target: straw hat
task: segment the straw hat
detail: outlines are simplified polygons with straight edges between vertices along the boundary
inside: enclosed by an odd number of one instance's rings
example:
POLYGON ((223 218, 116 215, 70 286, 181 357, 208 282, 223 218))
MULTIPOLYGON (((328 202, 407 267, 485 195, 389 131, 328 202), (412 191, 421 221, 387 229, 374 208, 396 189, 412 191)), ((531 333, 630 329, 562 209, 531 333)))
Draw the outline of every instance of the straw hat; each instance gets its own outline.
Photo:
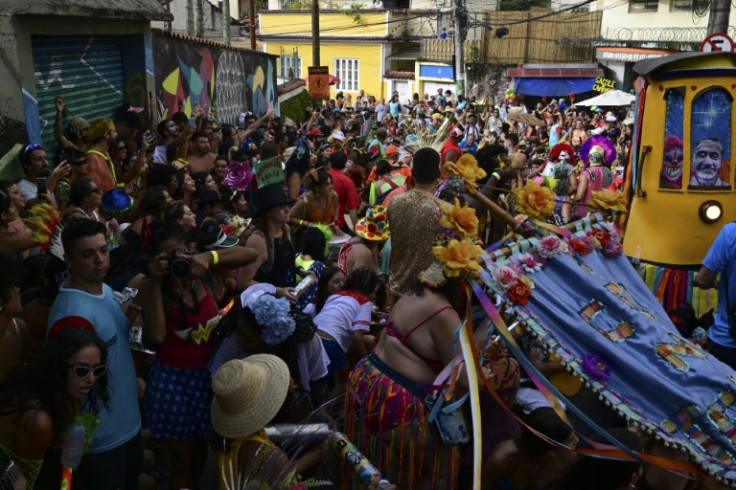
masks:
POLYGON ((384 241, 388 239, 390 235, 389 225, 387 217, 387 208, 379 204, 368 209, 365 217, 358 221, 355 231, 357 235, 367 240, 374 241, 384 241))
POLYGON ((232 360, 222 365, 214 375, 211 385, 214 396, 211 406, 211 417, 212 425, 219 435, 232 439, 246 438, 264 428, 279 411, 288 393, 290 375, 286 363, 278 357, 270 354, 256 354, 243 359, 232 360))

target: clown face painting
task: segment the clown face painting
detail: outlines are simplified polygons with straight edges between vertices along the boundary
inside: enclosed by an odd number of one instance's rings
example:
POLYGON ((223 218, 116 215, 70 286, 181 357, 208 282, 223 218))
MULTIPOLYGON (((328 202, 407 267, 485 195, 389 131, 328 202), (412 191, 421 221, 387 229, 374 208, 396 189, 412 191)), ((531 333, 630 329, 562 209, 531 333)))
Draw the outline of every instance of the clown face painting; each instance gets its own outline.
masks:
POLYGON ((664 154, 663 155, 662 170, 660 176, 660 188, 671 189, 682 189, 683 159, 683 144, 681 139, 676 136, 668 136, 665 140, 664 154))

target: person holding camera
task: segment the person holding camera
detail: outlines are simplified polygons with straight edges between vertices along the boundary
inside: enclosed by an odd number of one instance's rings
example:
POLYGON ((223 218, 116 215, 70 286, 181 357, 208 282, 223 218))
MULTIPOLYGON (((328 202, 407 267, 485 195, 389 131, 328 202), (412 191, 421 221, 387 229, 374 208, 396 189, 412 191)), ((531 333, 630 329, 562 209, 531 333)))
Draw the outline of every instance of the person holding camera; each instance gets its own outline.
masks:
POLYGON ((234 268, 247 265, 257 258, 255 250, 238 246, 195 254, 189 252, 189 237, 183 228, 175 225, 165 225, 154 233, 153 247, 154 255, 149 264, 149 276, 142 284, 140 293, 143 300, 144 331, 150 341, 157 345, 156 355, 148 376, 143 409, 144 418, 153 438, 165 440, 169 443, 171 456, 170 489, 196 488, 206 461, 206 445, 204 439, 210 428, 209 407, 211 398, 210 377, 207 365, 213 351, 214 331, 221 317, 217 302, 222 290, 216 288, 212 273, 213 268, 234 268))

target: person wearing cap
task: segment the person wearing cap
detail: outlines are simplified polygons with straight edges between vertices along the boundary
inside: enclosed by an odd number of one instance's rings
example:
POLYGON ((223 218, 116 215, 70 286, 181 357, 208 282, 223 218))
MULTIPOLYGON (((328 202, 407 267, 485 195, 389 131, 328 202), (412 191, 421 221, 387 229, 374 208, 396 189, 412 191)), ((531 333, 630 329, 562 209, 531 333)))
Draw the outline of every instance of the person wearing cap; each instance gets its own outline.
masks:
POLYGON ((68 148, 74 148, 78 150, 85 151, 87 146, 85 142, 85 138, 90 124, 83 118, 79 117, 74 117, 67 127, 67 133, 68 137, 64 135, 62 129, 63 125, 62 120, 64 109, 64 102, 62 96, 57 96, 55 99, 56 114, 54 124, 54 136, 61 149, 68 148))
POLYGON ((463 155, 463 151, 458 144, 462 141, 464 134, 464 127, 457 125, 450 129, 450 137, 444 144, 441 150, 441 164, 444 168, 445 162, 456 162, 463 155))
POLYGON ((89 146, 86 152, 89 168, 89 173, 88 177, 98 186, 103 194, 110 190, 115 189, 117 185, 117 181, 114 172, 114 166, 110 157, 109 152, 115 143, 117 137, 117 133, 113 123, 110 119, 99 119, 92 122, 86 136, 89 146))
POLYGON ((204 446, 210 426, 208 406, 210 399, 210 374, 206 366, 214 350, 215 329, 221 317, 218 301, 222 299, 223 291, 217 273, 244 266, 256 259, 256 250, 235 246, 238 242, 236 238, 226 236, 215 220, 205 220, 197 240, 205 251, 195 254, 189 251, 189 236, 182 227, 166 225, 155 232, 152 250, 154 254, 148 265, 148 278, 141 284, 140 293, 143 299, 143 329, 147 337, 156 347, 156 354, 147 378, 147 387, 144 397, 143 411, 153 439, 165 440, 169 445, 171 460, 170 487, 175 488, 197 488, 207 456, 195 448, 204 446))
POLYGON ((605 114, 605 129, 604 134, 615 144, 620 136, 621 132, 617 125, 618 120, 616 116, 610 111, 605 114))
POLYGON ((287 364, 277 356, 269 354, 255 354, 246 358, 228 361, 217 370, 212 380, 213 399, 210 410, 212 425, 219 439, 218 443, 213 445, 216 452, 219 484, 219 489, 238 489, 258 483, 266 484, 271 488, 296 488, 299 484, 298 474, 321 462, 329 453, 328 436, 325 442, 292 462, 286 454, 268 438, 264 429, 280 410, 288 394, 290 383, 290 373, 287 364))
POLYGON ((274 183, 259 188, 254 195, 255 219, 257 220, 256 229, 251 233, 246 242, 246 246, 254 249, 257 253, 257 259, 241 269, 239 273, 237 289, 242 291, 255 284, 262 283, 270 283, 276 287, 276 297, 286 297, 290 302, 295 303, 296 299, 293 293, 296 284, 294 260, 297 252, 288 224, 290 220, 290 206, 294 201, 288 197, 281 183, 274 183))
POLYGON ((198 224, 201 224, 205 218, 215 218, 222 211, 222 199, 218 191, 206 189, 199 193, 197 209, 197 216, 198 224))
POLYGON ((387 210, 384 206, 378 205, 368 209, 365 216, 356 225, 356 236, 344 243, 339 252, 337 264, 343 273, 348 275, 353 271, 360 268, 367 267, 374 271, 378 272, 378 246, 389 238, 390 232, 387 216, 387 210))

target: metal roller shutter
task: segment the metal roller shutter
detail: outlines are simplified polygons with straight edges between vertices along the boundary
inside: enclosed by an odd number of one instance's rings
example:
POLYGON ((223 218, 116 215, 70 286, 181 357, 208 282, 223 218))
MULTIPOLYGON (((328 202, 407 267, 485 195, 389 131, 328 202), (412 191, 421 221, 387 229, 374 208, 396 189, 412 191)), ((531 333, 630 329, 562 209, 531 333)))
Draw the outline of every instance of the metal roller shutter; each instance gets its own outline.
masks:
POLYGON ((55 105, 55 96, 64 97, 65 111, 63 118, 64 128, 75 117, 84 117, 89 123, 99 118, 112 118, 114 113, 124 102, 123 60, 120 36, 79 36, 59 37, 33 36, 32 40, 37 99, 42 130, 42 139, 50 160, 57 154, 57 144, 53 135, 53 125, 56 112, 55 105))

